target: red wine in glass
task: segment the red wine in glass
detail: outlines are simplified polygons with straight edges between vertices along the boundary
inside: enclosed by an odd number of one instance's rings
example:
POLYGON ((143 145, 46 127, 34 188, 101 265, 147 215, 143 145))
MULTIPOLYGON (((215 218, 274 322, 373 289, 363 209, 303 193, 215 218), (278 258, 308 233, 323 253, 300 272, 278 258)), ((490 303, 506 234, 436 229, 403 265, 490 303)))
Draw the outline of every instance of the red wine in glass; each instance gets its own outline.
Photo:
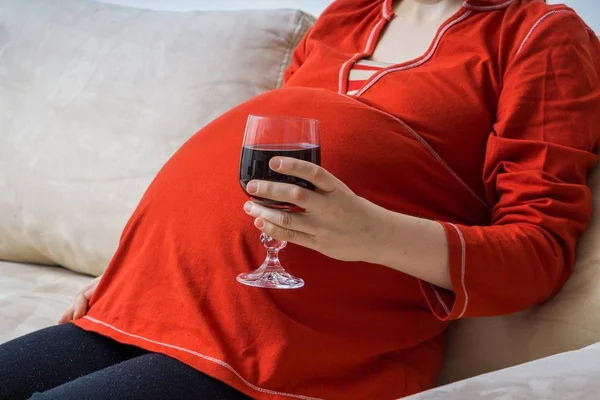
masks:
MULTIPOLYGON (((244 191, 246 191, 246 185, 253 179, 279 182, 293 184, 306 188, 310 190, 314 190, 314 186, 309 182, 303 179, 278 173, 269 168, 269 163, 272 158, 278 156, 294 158, 314 163, 320 166, 320 146, 308 143, 291 143, 289 144, 273 144, 253 145, 243 146, 242 151, 240 165, 240 182, 244 191)), ((257 203, 268 207, 292 210, 297 206, 291 204, 252 196, 245 192, 257 203)))
MULTIPOLYGON (((291 157, 320 165, 320 136, 319 121, 312 119, 291 117, 250 115, 246 127, 240 160, 239 178, 243 190, 255 202, 264 206, 284 210, 288 212, 298 212, 303 210, 293 204, 287 203, 251 196, 246 192, 246 185, 252 180, 264 180, 292 184, 300 186, 313 191, 315 187, 309 182, 299 178, 278 173, 270 169, 269 162, 275 156, 291 157)), ((237 280, 241 283, 255 287, 281 289, 294 289, 304 286, 304 281, 288 273, 281 265, 278 254, 286 245, 285 241, 276 240, 263 233, 259 237, 267 252, 267 256, 263 264, 254 271, 238 275, 237 280)))

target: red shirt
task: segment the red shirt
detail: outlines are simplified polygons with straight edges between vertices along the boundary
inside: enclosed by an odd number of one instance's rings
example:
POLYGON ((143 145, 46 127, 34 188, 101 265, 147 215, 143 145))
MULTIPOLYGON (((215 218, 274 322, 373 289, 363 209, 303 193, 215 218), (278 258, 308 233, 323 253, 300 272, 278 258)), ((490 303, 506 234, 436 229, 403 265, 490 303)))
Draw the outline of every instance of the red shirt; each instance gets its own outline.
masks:
POLYGON ((592 201, 585 177, 596 162, 600 131, 600 43, 574 12, 565 6, 550 6, 539 0, 469 1, 441 27, 428 53, 418 59, 387 68, 371 77, 356 95, 347 97, 348 73, 354 61, 370 54, 393 11, 389 0, 338 0, 329 7, 299 46, 287 74, 285 88, 262 95, 231 110, 193 136, 160 171, 125 228, 120 245, 91 302, 89 314, 76 325, 152 351, 165 353, 256 398, 393 399, 432 387, 443 359, 443 333, 449 320, 462 317, 489 316, 519 311, 548 298, 559 290, 573 269, 575 242, 589 221, 592 201), (287 270, 305 279, 306 287, 291 291, 264 290, 240 285, 234 279, 238 273, 254 269, 265 256, 251 219, 243 213, 244 195, 238 185, 238 161, 245 121, 249 113, 286 115, 319 118, 322 129, 323 165, 360 195, 388 209, 439 221, 447 232, 453 293, 382 266, 338 261, 292 244, 280 254, 287 270))
MULTIPOLYGON (((600 45, 595 35, 571 9, 563 5, 550 6, 539 0, 472 0, 465 3, 460 11, 439 29, 438 35, 425 55, 415 60, 393 66, 374 76, 356 96, 404 121, 420 135, 458 176, 490 209, 469 222, 486 227, 445 224, 450 247, 450 267, 455 294, 440 293, 445 301, 440 302, 425 284, 424 290, 436 315, 445 320, 473 316, 487 316, 516 312, 546 299, 558 291, 571 273, 576 239, 587 225, 591 211, 591 194, 584 184, 587 171, 595 164, 600 132, 600 45), (468 273, 472 264, 478 273, 468 273)), ((322 87, 346 94, 348 82, 346 78, 353 62, 372 53, 386 21, 392 18, 392 1, 336 1, 320 19, 294 55, 294 64, 287 72, 287 86, 322 87)))

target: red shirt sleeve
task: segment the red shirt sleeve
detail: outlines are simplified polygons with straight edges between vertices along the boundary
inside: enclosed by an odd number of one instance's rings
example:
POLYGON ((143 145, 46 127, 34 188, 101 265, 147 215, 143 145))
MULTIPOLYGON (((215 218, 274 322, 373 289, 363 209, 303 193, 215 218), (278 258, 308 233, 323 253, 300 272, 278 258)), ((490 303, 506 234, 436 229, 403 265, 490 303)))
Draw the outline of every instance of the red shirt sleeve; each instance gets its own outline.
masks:
POLYGON ((286 69, 284 73, 284 86, 292 76, 303 63, 307 56, 308 52, 307 44, 309 36, 314 28, 310 28, 304 36, 293 52, 290 64, 286 69))
POLYGON ((517 312, 548 299, 559 291, 573 270, 576 241, 588 225, 591 214, 591 195, 586 183, 587 175, 596 163, 600 132, 600 44, 595 36, 573 11, 561 10, 541 17, 513 51, 506 68, 494 126, 487 145, 483 176, 488 198, 494 204, 491 226, 466 226, 443 223, 449 246, 449 263, 453 293, 421 281, 421 287, 433 312, 443 321, 464 317, 491 316, 517 312))

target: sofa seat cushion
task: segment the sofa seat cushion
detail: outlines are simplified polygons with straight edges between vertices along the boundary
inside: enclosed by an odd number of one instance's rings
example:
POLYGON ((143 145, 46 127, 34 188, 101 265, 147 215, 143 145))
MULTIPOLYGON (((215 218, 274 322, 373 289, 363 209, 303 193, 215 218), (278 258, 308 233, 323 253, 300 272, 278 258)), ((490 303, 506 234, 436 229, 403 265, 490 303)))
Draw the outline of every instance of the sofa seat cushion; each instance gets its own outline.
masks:
POLYGON ((53 325, 72 302, 75 296, 92 278, 69 271, 63 268, 57 267, 21 264, 0 261, 0 343, 4 342, 30 332, 53 325))

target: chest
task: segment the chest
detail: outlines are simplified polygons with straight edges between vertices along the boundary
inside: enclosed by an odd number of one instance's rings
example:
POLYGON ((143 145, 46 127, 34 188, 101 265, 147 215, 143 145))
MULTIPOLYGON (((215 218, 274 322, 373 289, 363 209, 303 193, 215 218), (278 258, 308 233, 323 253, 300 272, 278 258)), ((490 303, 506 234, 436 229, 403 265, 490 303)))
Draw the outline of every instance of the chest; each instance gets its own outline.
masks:
POLYGON ((402 18, 398 17, 387 23, 378 39, 374 51, 368 58, 373 61, 397 64, 416 59, 427 52, 436 35, 438 28, 444 21, 437 19, 422 23, 410 23, 402 18))
MULTIPOLYGON (((483 191, 481 175, 487 140, 492 130, 501 83, 497 72, 494 46, 487 37, 475 36, 467 14, 450 21, 444 28, 432 33, 431 28, 427 35, 405 48, 404 52, 395 52, 400 57, 412 60, 391 65, 372 74, 357 87, 351 87, 350 73, 360 60, 374 58, 376 49, 374 45, 369 49, 361 40, 345 40, 341 46, 333 46, 329 43, 315 42, 304 63, 287 84, 293 86, 321 87, 345 95, 351 90, 352 97, 387 112, 406 123, 428 142, 457 173, 463 177, 472 188, 483 191), (411 59, 411 52, 421 53, 411 59)), ((380 32, 372 31, 370 36, 380 50, 385 52, 395 34, 382 36, 383 28, 380 32)))

